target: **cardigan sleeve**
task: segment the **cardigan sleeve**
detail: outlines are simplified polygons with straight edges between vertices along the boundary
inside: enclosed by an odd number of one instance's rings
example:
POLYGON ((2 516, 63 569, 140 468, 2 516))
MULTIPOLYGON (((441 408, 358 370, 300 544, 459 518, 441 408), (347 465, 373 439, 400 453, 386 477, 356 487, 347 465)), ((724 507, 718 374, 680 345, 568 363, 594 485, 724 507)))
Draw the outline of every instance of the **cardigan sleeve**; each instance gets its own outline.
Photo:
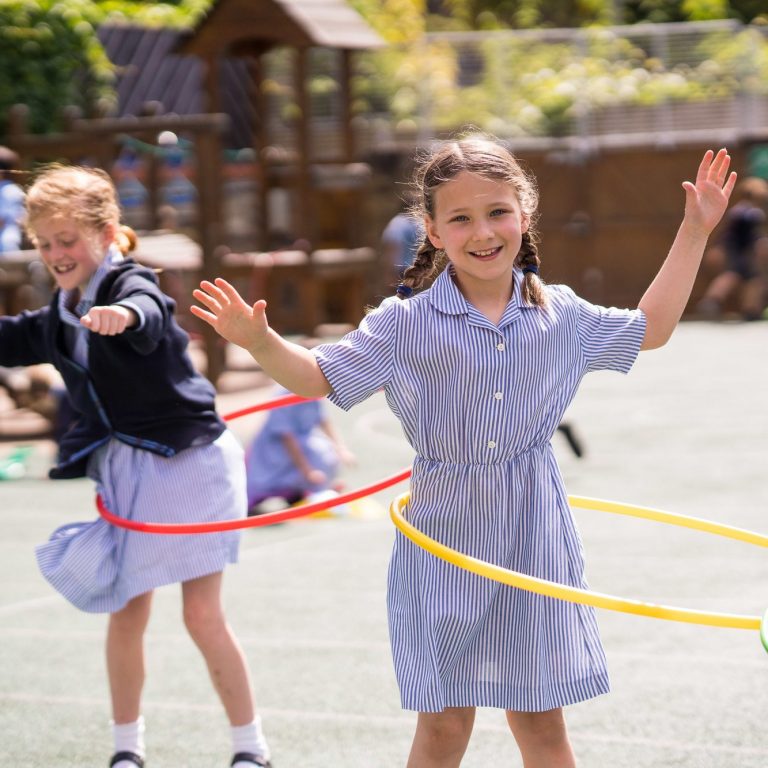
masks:
POLYGON ((48 362, 52 362, 50 349, 46 341, 48 324, 50 319, 50 307, 45 307, 34 311, 24 311, 18 315, 0 317, 0 365, 11 367, 16 366, 25 366, 48 362))

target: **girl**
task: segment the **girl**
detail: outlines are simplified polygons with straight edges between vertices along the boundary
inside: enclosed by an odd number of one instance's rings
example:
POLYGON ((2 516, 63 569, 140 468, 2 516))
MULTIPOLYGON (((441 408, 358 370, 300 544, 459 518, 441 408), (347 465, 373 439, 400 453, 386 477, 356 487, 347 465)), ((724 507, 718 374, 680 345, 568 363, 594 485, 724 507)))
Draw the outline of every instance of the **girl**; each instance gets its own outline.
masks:
MULTIPOLYGON (((304 397, 326 395, 346 409, 382 388, 416 453, 407 516, 424 533, 473 557, 546 579, 584 588, 582 549, 549 441, 585 372, 601 369, 628 372, 639 350, 656 348, 667 342, 685 307, 708 236, 723 214, 735 180, 726 150, 705 153, 694 183, 685 181, 685 215, 667 259, 635 310, 604 309, 579 299, 565 286, 544 286, 538 276, 539 262, 533 225, 538 201, 534 184, 504 147, 481 136, 442 145, 417 171, 426 235, 413 266, 406 271, 397 293, 408 300, 388 299, 340 342, 307 351, 280 338, 267 324, 264 300, 249 306, 226 281, 203 282, 193 296, 205 306, 192 309, 227 339, 246 348, 275 380, 304 397), (407 298, 435 273, 439 273, 429 289, 407 298)), ((409 768, 458 767, 468 743, 477 706, 503 708, 527 768, 570 768, 575 765, 561 707, 608 692, 606 665, 592 609, 504 587, 439 561, 397 534, 390 566, 388 604, 391 643, 403 707, 420 712, 408 764, 409 768)))
MULTIPOLYGON (((341 463, 352 463, 354 458, 342 441, 324 411, 324 404, 315 399, 288 407, 272 410, 246 450, 246 471, 249 514, 259 514, 259 504, 270 498, 281 498, 291 505, 315 494, 339 490, 341 485, 337 478, 341 463)), ((275 395, 280 396, 290 393, 279 387, 275 395)))
MULTIPOLYGON (((215 412, 213 386, 194 370, 186 349, 188 338, 173 319, 174 303, 160 291, 155 274, 124 255, 136 246, 135 233, 120 225, 116 190, 107 174, 93 169, 57 166, 44 171, 27 191, 27 228, 57 286, 50 307, 0 319, 0 364, 13 366, 52 362, 64 379, 77 419, 60 443, 59 464, 50 472, 53 478, 91 476, 110 511, 137 520, 219 520, 245 514, 245 484, 242 449, 215 412)), ((269 765, 269 750, 255 712, 246 659, 223 614, 221 602, 222 571, 227 563, 237 561, 239 538, 231 533, 206 536, 149 536, 116 528, 101 520, 62 527, 36 552, 43 575, 73 604, 85 611, 110 613, 106 649, 113 718, 114 754, 109 765, 119 768, 143 766, 145 753, 140 701, 144 678, 143 636, 149 617, 153 588, 181 581, 185 625, 204 658, 231 725, 234 757, 231 764, 239 768, 269 765)))

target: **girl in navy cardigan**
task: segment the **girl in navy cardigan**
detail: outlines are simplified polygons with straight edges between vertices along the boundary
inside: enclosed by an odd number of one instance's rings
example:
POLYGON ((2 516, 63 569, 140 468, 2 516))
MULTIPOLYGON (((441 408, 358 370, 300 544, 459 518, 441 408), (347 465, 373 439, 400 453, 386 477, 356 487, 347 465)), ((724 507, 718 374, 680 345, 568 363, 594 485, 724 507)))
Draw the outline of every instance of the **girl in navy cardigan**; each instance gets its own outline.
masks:
MULTIPOLYGON (((244 461, 241 447, 215 412, 215 388, 195 370, 187 352, 188 336, 173 319, 174 302, 160 290, 155 274, 126 256, 137 245, 133 230, 121 226, 116 191, 108 175, 96 169, 56 166, 41 173, 27 191, 27 229, 57 285, 50 306, 0 319, 0 365, 14 366, 51 362, 63 376, 77 419, 62 440, 58 465, 51 472, 52 478, 91 476, 110 511, 129 519, 171 522, 224 520, 246 515, 244 461)), ((100 519, 61 527, 36 551, 40 568, 50 583, 80 610, 110 613, 106 650, 112 706, 115 751, 109 764, 117 768, 143 767, 145 754, 140 700, 144 679, 144 639, 154 587, 181 582, 185 626, 203 655, 231 725, 235 768, 269 767, 269 750, 255 711, 247 661, 224 616, 220 600, 224 565, 238 559, 239 533, 154 536, 115 527, 100 519)))

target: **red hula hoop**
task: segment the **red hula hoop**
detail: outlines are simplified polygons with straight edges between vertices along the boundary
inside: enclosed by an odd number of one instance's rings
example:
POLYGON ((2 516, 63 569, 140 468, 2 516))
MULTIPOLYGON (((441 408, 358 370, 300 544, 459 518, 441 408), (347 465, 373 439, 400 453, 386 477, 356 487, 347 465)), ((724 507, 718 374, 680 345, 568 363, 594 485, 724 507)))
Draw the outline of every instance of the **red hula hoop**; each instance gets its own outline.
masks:
MULTIPOLYGON (((368 496, 408 479, 411 474, 411 469, 407 468, 374 484, 340 495, 331 499, 291 508, 254 517, 239 518, 232 520, 201 523, 177 523, 168 524, 136 521, 121 518, 108 510, 101 496, 97 494, 96 501, 97 508, 101 517, 115 526, 135 531, 160 534, 190 534, 220 532, 245 528, 265 526, 302 517, 368 496)), ((260 411, 292 405, 297 403, 320 398, 306 398, 291 394, 258 404, 223 416, 225 422, 260 411)))

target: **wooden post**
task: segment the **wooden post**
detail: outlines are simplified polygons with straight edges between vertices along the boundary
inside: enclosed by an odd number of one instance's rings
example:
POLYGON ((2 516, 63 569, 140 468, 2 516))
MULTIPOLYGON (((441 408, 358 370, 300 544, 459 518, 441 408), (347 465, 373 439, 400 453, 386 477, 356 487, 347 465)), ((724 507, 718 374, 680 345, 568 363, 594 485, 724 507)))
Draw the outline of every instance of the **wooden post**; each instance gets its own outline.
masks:
POLYGON ((268 246, 269 192, 269 177, 268 158, 266 150, 270 143, 269 128, 269 104, 263 90, 264 74, 263 54, 257 53, 247 58, 247 68, 250 79, 253 134, 253 140, 256 157, 257 208, 256 212, 258 225, 258 247, 262 250, 266 250, 268 246))
POLYGON ((356 156, 355 134, 352 125, 351 91, 352 69, 352 52, 347 49, 341 51, 340 100, 341 98, 340 111, 341 130, 343 134, 343 144, 344 162, 349 163, 353 162, 356 156))
MULTIPOLYGON (((221 243, 222 225, 222 199, 221 146, 218 133, 214 131, 207 131, 197 134, 195 145, 197 174, 198 217, 200 243, 202 251, 202 269, 204 278, 211 279, 219 275, 221 270, 220 258, 217 248, 221 243)), ((218 335, 211 327, 204 323, 204 336, 207 361, 207 377, 215 384, 225 368, 225 355, 226 349, 218 335)), ((222 123, 226 122, 222 114, 222 123)))
POLYGON ((310 175, 311 151, 310 130, 311 108, 307 85, 307 69, 308 50, 305 46, 296 50, 295 82, 296 102, 300 111, 298 129, 297 204, 293 213, 294 229, 298 237, 304 238, 312 244, 316 235, 314 224, 313 211, 311 196, 311 179, 310 175))

